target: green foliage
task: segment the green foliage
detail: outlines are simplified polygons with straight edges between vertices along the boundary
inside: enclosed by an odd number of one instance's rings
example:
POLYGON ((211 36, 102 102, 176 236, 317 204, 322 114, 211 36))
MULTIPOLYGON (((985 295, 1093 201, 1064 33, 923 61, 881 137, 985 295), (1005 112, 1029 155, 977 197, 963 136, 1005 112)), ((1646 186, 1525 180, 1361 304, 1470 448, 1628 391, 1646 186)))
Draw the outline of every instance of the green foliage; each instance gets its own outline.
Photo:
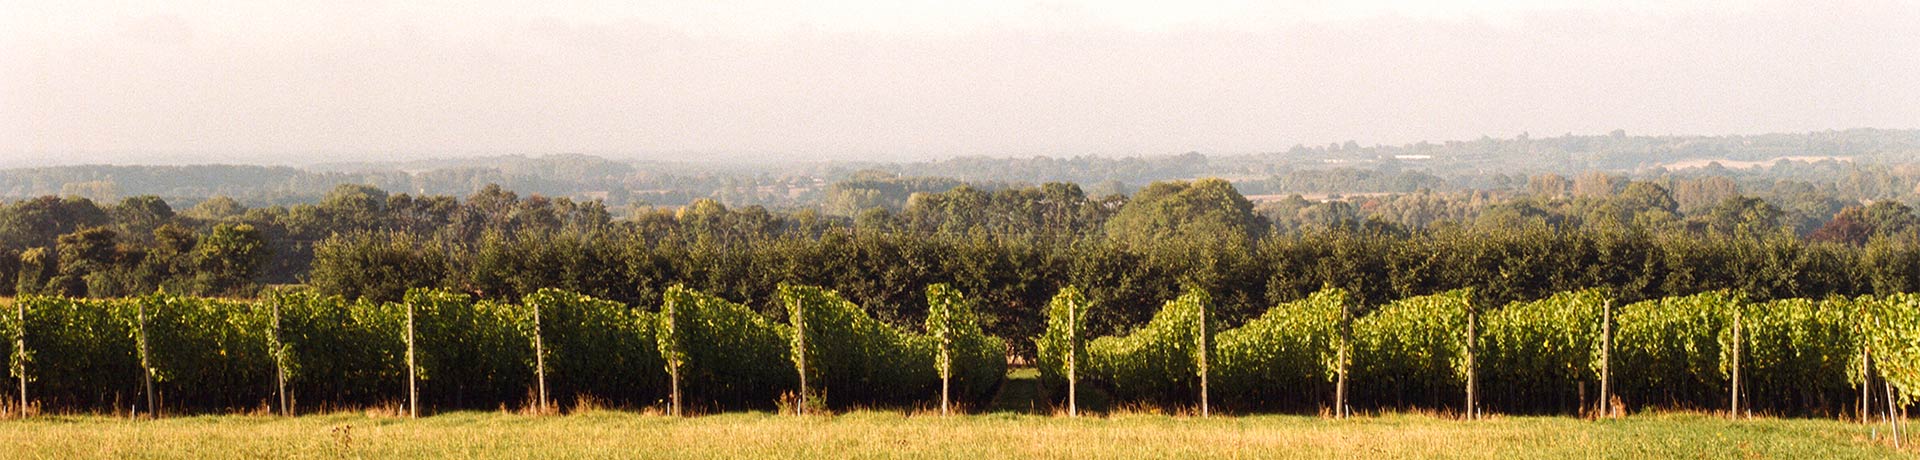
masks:
POLYGON ((826 395, 828 405, 843 407, 856 404, 904 405, 938 396, 939 380, 935 369, 936 345, 931 337, 899 331, 868 316, 865 311, 832 291, 812 286, 781 285, 780 294, 796 333, 792 349, 795 356, 803 356, 808 389, 826 395))
POLYGON ((557 289, 541 289, 526 296, 520 320, 523 334, 533 337, 532 309, 539 309, 539 331, 545 356, 546 375, 549 397, 563 405, 584 396, 620 405, 635 406, 656 403, 667 392, 668 384, 655 333, 659 321, 657 316, 648 312, 631 309, 624 304, 557 289))
POLYGON ((1602 338, 1602 317, 1607 299, 1603 292, 1592 289, 1559 293, 1538 301, 1516 302, 1481 316, 1481 323, 1478 328, 1480 348, 1476 355, 1481 391, 1489 405, 1497 410, 1518 413, 1577 412, 1581 402, 1580 384, 1589 384, 1591 393, 1598 394, 1602 338))
POLYGON ((13 311, 0 318, 13 331, 26 330, 27 351, 24 355, 31 397, 47 409, 66 408, 110 408, 122 403, 130 404, 139 393, 142 369, 133 332, 128 322, 133 316, 129 302, 115 300, 82 299, 29 295, 14 300, 26 308, 25 324, 21 326, 13 311))
POLYGON ((215 226, 211 234, 194 247, 192 257, 194 265, 193 278, 196 291, 206 295, 237 295, 249 293, 253 287, 252 281, 269 255, 267 245, 260 231, 248 224, 220 224, 215 226))
POLYGON ((1672 297, 1635 303, 1617 310, 1614 355, 1618 393, 1628 404, 1699 408, 1726 407, 1728 376, 1722 369, 1723 352, 1720 337, 1723 330, 1730 325, 1731 314, 1744 303, 1744 297, 1724 291, 1714 291, 1683 297, 1672 297))
POLYGON ((1867 310, 1865 325, 1867 343, 1871 350, 1877 372, 1894 386, 1902 403, 1911 404, 1920 399, 1920 294, 1896 294, 1883 297, 1872 303, 1867 310))
POLYGON ((935 369, 942 378, 952 378, 951 389, 960 401, 983 403, 991 398, 1006 375, 1006 345, 1003 340, 986 334, 980 327, 970 305, 960 292, 944 284, 934 284, 927 287, 929 312, 926 322, 927 333, 937 346, 935 369))
POLYGON ((1439 294, 1397 300, 1366 316, 1356 319, 1353 326, 1354 353, 1350 380, 1356 406, 1369 402, 1380 407, 1454 407, 1464 399, 1466 366, 1465 352, 1468 345, 1465 325, 1472 298, 1471 291, 1463 289, 1439 294))
POLYGON ((786 325, 769 320, 747 307, 677 285, 666 290, 656 328, 657 350, 667 371, 678 365, 682 390, 689 405, 709 404, 723 408, 747 407, 760 408, 773 407, 779 394, 797 388, 797 375, 790 354, 792 329, 786 325))
POLYGON ((1041 384, 1048 388, 1064 388, 1069 377, 1068 361, 1071 356, 1079 375, 1075 378, 1084 379, 1087 374, 1086 333, 1087 316, 1092 305, 1079 289, 1073 286, 1065 286, 1048 303, 1046 321, 1047 325, 1043 333, 1034 339, 1037 352, 1036 364, 1039 370, 1041 384))
MULTIPOLYGON (((170 412, 192 409, 238 409, 255 407, 273 398, 275 362, 268 337, 271 323, 249 302, 155 294, 123 301, 139 303, 145 315, 146 352, 163 408, 170 412)), ((137 313, 129 323, 129 327, 139 328, 137 313)))
POLYGON ((1106 223, 1106 234, 1109 239, 1140 247, 1152 246, 1169 241, 1236 245, 1245 243, 1265 231, 1266 223, 1252 212, 1253 205, 1227 181, 1215 178, 1192 181, 1154 182, 1136 195, 1106 223))
POLYGON ((432 287, 439 284, 439 275, 445 272, 445 253, 435 250, 431 243, 409 235, 357 232, 349 234, 338 234, 328 238, 314 248, 315 258, 309 283, 323 293, 336 294, 355 299, 366 298, 379 302, 398 301, 409 289, 432 287))
POLYGON ((468 295, 439 290, 412 289, 405 296, 404 305, 412 308, 415 326, 415 355, 417 359, 420 397, 425 404, 463 408, 491 408, 502 403, 516 403, 525 399, 528 389, 534 387, 532 341, 520 325, 519 312, 512 306, 487 300, 473 301, 468 295))
MULTIPOLYGON (((1822 413, 1832 410, 1845 410, 1847 401, 1858 395, 1848 378, 1850 372, 1857 373, 1860 345, 1857 321, 1860 317, 1855 301, 1840 298, 1826 300, 1788 299, 1749 305, 1743 310, 1741 337, 1742 404, 1755 412, 1782 413, 1822 413)), ((1731 343, 1731 328, 1722 333, 1723 346, 1731 343)), ((1723 372, 1731 368, 1727 358, 1723 358, 1723 372)))
POLYGON ((404 400, 406 394, 404 305, 376 303, 368 300, 349 301, 339 296, 326 296, 309 289, 272 289, 264 293, 257 315, 271 318, 273 308, 278 308, 280 318, 276 344, 270 348, 277 351, 277 361, 285 371, 289 391, 297 410, 305 400, 318 405, 367 405, 404 400))
POLYGON ((1123 401, 1148 401, 1176 404, 1194 403, 1198 395, 1201 355, 1210 351, 1202 348, 1202 334, 1212 333, 1203 329, 1205 310, 1211 299, 1204 290, 1191 289, 1166 304, 1149 323, 1125 336, 1111 336, 1094 339, 1087 345, 1088 375, 1110 389, 1114 398, 1123 401))
POLYGON ((1332 400, 1338 369, 1339 326, 1344 309, 1350 308, 1348 293, 1338 288, 1326 288, 1300 300, 1277 305, 1261 316, 1237 328, 1220 332, 1216 335, 1212 390, 1222 405, 1252 409, 1269 408, 1302 411, 1328 406, 1332 400))

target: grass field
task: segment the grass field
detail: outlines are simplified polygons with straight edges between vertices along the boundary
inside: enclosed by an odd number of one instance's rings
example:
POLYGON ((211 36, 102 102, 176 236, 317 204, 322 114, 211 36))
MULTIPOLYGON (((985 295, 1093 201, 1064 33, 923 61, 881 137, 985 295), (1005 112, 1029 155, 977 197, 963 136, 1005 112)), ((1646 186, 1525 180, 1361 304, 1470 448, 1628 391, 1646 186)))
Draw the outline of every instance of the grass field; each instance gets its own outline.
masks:
POLYGON ((48 417, 0 422, 0 455, 9 458, 871 458, 1703 458, 1914 458, 1915 451, 1900 452, 1870 441, 1868 426, 1829 420, 1757 420, 1734 422, 1700 414, 1646 415, 1604 422, 1562 417, 1499 417, 1470 423, 1421 415, 1394 415, 1337 420, 1300 416, 1268 416, 1200 418, 1140 415, 1072 419, 1035 415, 991 414, 947 418, 887 412, 859 412, 810 418, 744 412, 682 419, 603 410, 565 416, 538 417, 495 412, 460 412, 413 420, 357 414, 322 415, 287 418, 256 416, 211 416, 139 421, 97 416, 48 417))

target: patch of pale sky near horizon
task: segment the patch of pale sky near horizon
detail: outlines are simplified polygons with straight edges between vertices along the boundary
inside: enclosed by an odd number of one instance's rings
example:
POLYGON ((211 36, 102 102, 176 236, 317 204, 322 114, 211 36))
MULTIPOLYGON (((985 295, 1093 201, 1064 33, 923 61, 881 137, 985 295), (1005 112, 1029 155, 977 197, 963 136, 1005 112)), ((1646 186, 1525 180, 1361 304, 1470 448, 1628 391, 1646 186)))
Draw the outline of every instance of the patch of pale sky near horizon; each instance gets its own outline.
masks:
POLYGON ((821 3, 751 2, 36 2, 0 1, 0 155, 15 163, 234 161, 298 162, 497 153, 586 152, 629 157, 899 159, 964 155, 1049 155, 1275 151, 1296 144, 1354 140, 1367 144, 1569 132, 1724 134, 1860 127, 1913 128, 1920 115, 1920 4, 1909 2, 1798 3, 1510 1, 1443 4, 1407 1, 1270 3, 1248 2, 992 2, 866 1, 821 3))

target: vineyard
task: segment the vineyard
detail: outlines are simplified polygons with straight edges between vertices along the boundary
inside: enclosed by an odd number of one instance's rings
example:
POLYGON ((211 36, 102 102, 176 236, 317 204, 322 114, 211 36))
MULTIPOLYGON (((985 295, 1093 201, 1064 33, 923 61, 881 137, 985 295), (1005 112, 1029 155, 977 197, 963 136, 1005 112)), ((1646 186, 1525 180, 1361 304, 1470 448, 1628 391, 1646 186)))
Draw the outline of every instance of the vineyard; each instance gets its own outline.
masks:
MULTIPOLYGON (((269 410, 286 414, 395 403, 423 412, 510 407, 550 408, 589 400, 620 407, 668 407, 673 413, 758 409, 801 410, 873 407, 982 407, 1000 388, 1011 346, 982 330, 972 302, 956 289, 936 284, 924 291, 931 309, 923 328, 901 328, 882 321, 830 289, 782 284, 777 295, 786 317, 774 318, 711 294, 673 286, 658 306, 629 305, 556 289, 541 289, 512 304, 442 290, 412 289, 398 302, 351 301, 298 289, 275 290, 249 301, 158 294, 114 300, 27 296, 12 300, 3 321, 12 404, 28 403, 52 411, 171 414, 269 410)), ((1327 288, 1234 326, 1210 319, 1208 292, 1190 286, 1144 324, 1121 336, 1085 337, 1087 317, 1101 310, 1081 290, 1068 286, 1049 303, 1045 331, 1032 338, 1043 397, 1067 407, 1092 390, 1128 407, 1271 412, 1435 410, 1459 414, 1591 414, 1658 408, 1854 418, 1902 412, 1920 396, 1920 295, 1749 302, 1737 294, 1717 291, 1617 305, 1601 290, 1575 291, 1493 307, 1478 305, 1471 289, 1407 298, 1365 309, 1341 288, 1327 288)))

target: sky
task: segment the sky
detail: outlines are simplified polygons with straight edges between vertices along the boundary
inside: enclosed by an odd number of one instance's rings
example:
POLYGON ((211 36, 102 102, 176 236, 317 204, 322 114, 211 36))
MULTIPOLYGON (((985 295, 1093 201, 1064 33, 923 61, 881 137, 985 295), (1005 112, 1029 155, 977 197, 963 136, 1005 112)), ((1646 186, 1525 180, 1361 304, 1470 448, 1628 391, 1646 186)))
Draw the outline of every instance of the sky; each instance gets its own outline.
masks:
POLYGON ((1365 145, 1557 134, 1749 134, 1871 127, 1920 129, 1920 1, 1795 2, 1502 0, 1469 2, 1362 1, 982 1, 856 0, 829 2, 754 0, 656 1, 280 1, 0 0, 0 167, 87 163, 303 163, 512 154, 587 153, 618 158, 727 161, 936 159, 957 156, 1159 155, 1185 152, 1250 153, 1353 140, 1365 145))

